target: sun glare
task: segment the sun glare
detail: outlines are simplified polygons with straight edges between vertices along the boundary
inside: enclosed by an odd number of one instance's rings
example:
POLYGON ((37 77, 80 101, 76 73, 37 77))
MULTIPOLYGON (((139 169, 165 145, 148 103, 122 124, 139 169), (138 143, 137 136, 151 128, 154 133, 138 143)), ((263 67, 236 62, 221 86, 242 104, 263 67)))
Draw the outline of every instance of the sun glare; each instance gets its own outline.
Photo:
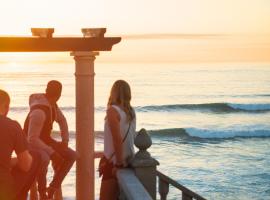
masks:
POLYGON ((155 0, 142 1, 144 0, 131 1, 119 0, 115 1, 103 0, 80 0, 76 1, 52 0, 42 1, 26 0, 22 1, 16 0, 10 0, 1 3, 0 12, 0 19, 6 19, 1 21, 1 27, 0 34, 23 35, 31 35, 30 27, 53 27, 57 29, 55 34, 81 34, 80 28, 87 27, 107 27, 111 33, 154 33, 159 32, 176 33, 234 33, 241 32, 270 33, 269 22, 270 24, 270 5, 269 1, 261 0, 256 1, 250 0, 240 0, 236 1, 230 0, 221 0, 217 1, 207 0, 191 0, 187 1, 171 0, 169 4, 165 1, 155 0))

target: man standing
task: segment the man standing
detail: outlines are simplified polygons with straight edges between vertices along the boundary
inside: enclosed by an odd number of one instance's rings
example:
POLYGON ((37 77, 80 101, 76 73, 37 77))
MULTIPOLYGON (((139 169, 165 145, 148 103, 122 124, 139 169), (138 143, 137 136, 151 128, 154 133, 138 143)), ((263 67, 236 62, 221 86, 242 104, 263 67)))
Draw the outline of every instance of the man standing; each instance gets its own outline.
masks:
POLYGON ((41 199, 48 199, 52 198, 55 191, 61 187, 61 184, 67 174, 71 168, 76 159, 76 152, 69 148, 68 145, 69 138, 67 122, 63 114, 59 108, 57 102, 61 96, 62 88, 62 84, 57 81, 53 80, 48 82, 45 94, 32 94, 29 99, 30 111, 25 122, 24 126, 24 130, 27 135, 30 144, 30 148, 37 150, 41 153, 42 157, 42 164, 41 171, 38 177, 38 189, 41 199), (58 123, 60 128, 62 141, 58 142, 51 137, 51 133, 53 126, 54 120, 58 123), (46 190, 46 180, 47 168, 50 160, 52 160, 52 164, 54 169, 54 177, 46 190))
POLYGON ((0 200, 22 200, 27 198, 27 193, 35 178, 38 172, 39 168, 40 159, 39 155, 33 152, 29 153, 27 149, 27 143, 24 137, 23 132, 20 126, 17 122, 12 120, 7 117, 9 110, 10 98, 7 92, 0 90, 0 151, 0 200), (13 158, 11 157, 14 150, 17 156, 18 157, 13 158))

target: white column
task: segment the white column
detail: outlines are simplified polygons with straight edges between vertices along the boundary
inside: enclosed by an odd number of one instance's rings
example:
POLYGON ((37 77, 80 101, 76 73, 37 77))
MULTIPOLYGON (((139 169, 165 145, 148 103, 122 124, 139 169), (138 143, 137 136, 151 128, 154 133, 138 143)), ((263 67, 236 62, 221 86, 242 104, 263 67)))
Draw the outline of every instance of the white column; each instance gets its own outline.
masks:
POLYGON ((95 57, 100 53, 96 52, 71 52, 71 56, 74 56, 76 67, 75 75, 76 79, 76 150, 79 155, 79 157, 76 163, 76 200, 94 200, 95 194, 94 195, 95 188, 94 183, 95 179, 94 174, 94 112, 94 63, 95 57))

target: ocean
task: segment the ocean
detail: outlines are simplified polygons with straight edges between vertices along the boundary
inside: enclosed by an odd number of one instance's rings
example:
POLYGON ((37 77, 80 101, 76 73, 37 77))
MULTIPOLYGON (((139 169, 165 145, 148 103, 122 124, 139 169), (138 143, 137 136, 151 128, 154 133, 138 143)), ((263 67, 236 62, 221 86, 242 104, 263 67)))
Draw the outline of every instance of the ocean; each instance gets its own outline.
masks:
MULTIPOLYGON (((158 170, 174 179, 207 199, 214 199, 243 200, 250 199, 261 200, 270 199, 270 62, 227 62, 191 62, 148 60, 138 61, 135 55, 132 55, 133 61, 118 62, 114 60, 99 60, 99 57, 109 58, 110 53, 101 53, 96 62, 95 71, 95 131, 102 131, 109 92, 114 80, 123 79, 129 82, 132 90, 132 104, 136 110, 137 120, 137 131, 144 127, 151 136, 153 144, 149 149, 150 154, 160 162, 158 170)), ((11 96, 11 106, 9 117, 18 120, 22 126, 29 109, 28 104, 28 98, 30 94, 44 92, 46 84, 50 79, 57 79, 63 83, 63 92, 59 103, 68 121, 71 139, 70 145, 75 148, 75 92, 74 63, 72 57, 66 54, 1 54, 0 67, 0 87, 8 91, 11 96)), ((74 166, 62 185, 65 199, 75 199, 75 168, 74 166)), ((179 199, 180 191, 170 187, 168 199, 179 199)), ((96 150, 102 150, 103 146, 102 137, 96 136, 96 150)), ((98 199, 100 180, 96 173, 96 198, 98 199)), ((121 48, 116 49, 116 56, 121 57, 121 48)), ((53 129, 57 132, 59 128, 56 124, 53 129)))

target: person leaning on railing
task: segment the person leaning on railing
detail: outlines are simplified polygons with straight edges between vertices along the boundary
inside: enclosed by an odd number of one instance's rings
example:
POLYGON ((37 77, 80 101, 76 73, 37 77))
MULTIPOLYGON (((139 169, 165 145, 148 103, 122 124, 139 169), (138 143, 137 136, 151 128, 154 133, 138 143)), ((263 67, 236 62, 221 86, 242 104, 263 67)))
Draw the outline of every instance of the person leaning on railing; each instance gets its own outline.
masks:
POLYGON ((136 116, 134 110, 130 104, 131 98, 131 90, 129 85, 126 81, 122 80, 117 80, 112 86, 109 98, 107 105, 107 110, 105 119, 104 132, 104 156, 101 160, 100 167, 102 177, 100 193, 100 200, 114 200, 118 199, 119 194, 119 190, 115 173, 116 173, 117 168, 127 167, 134 155, 134 139, 136 132, 136 116))

